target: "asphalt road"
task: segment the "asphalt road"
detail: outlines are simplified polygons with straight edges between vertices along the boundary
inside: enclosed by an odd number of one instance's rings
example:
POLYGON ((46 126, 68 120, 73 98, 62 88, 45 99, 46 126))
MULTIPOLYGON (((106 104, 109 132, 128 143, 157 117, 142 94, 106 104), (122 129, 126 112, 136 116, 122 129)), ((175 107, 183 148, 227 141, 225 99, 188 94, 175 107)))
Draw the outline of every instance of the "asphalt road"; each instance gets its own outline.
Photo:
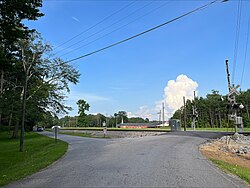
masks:
MULTIPOLYGON (((59 138, 69 143, 69 149, 66 155, 58 161, 46 169, 24 179, 11 184, 5 187, 58 187, 58 188, 65 187, 246 187, 239 179, 226 174, 219 170, 201 155, 198 149, 198 145, 204 142, 206 139, 198 133, 194 133, 188 136, 172 134, 168 134, 160 136, 154 136, 135 138, 109 139, 98 139, 78 137, 63 135, 59 135, 59 138)), ((41 134, 50 135, 53 133, 44 132, 41 134)))

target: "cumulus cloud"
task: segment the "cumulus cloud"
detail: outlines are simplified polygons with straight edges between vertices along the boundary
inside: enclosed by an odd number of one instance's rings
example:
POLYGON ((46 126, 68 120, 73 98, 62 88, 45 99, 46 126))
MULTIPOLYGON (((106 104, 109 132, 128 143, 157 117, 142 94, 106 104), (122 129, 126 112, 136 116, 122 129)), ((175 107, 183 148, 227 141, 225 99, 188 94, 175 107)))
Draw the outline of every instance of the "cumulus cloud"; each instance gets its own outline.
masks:
POLYGON ((169 80, 164 90, 164 100, 166 107, 166 112, 170 115, 171 113, 171 115, 178 109, 182 106, 183 106, 183 97, 184 95, 186 99, 193 99, 193 92, 197 90, 198 84, 198 83, 192 80, 192 79, 185 75, 181 74, 175 79, 177 80, 169 80))
POLYGON ((165 105, 165 112, 164 110, 165 120, 166 120, 172 116, 174 112, 182 106, 183 106, 183 95, 187 99, 193 100, 193 92, 197 90, 198 86, 198 83, 192 80, 192 79, 185 75, 181 74, 182 75, 177 76, 176 80, 169 80, 165 88, 164 87, 164 92, 163 99, 155 102, 155 105, 150 107, 145 105, 140 107, 139 108, 136 112, 127 112, 129 118, 130 117, 137 117, 148 118, 151 120, 158 120, 159 118, 159 113, 161 109, 162 111, 162 103, 166 104, 165 105))
POLYGON ((153 109, 149 107, 146 105, 139 107, 138 111, 134 113, 130 112, 127 112, 127 114, 129 118, 134 117, 140 117, 146 119, 144 118, 149 118, 150 120, 154 119, 154 115, 155 115, 154 111, 154 107, 153 109))

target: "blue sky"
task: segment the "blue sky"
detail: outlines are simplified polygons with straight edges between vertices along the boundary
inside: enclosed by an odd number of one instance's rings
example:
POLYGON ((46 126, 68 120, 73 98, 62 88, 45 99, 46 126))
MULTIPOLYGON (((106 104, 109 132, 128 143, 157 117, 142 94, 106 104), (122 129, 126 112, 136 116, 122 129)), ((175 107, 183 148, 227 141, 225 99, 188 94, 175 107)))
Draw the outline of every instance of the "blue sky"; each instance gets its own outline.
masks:
MULTIPOLYGON (((69 115, 77 115, 76 100, 81 99, 85 100, 91 105, 89 113, 101 113, 111 115, 118 111, 123 110, 127 111, 130 116, 141 116, 145 118, 157 119, 156 113, 160 110, 161 102, 164 101, 166 106, 166 116, 169 117, 182 101, 182 94, 190 99, 193 90, 197 90, 199 96, 204 96, 212 90, 219 90, 224 96, 227 92, 227 83, 225 67, 225 59, 229 59, 231 72, 233 65, 237 17, 238 1, 232 0, 225 3, 217 3, 204 10, 195 13, 163 27, 127 42, 93 55, 76 61, 72 63, 80 72, 81 76, 79 84, 71 86, 71 92, 66 102, 75 109, 69 115)), ((46 15, 37 21, 25 22, 29 27, 37 29, 42 34, 43 38, 54 46, 56 55, 66 61, 93 51, 134 35, 171 19, 209 2, 208 1, 119 1, 44 0, 41 11, 46 15), (63 45, 60 45, 87 29, 89 30, 73 40, 63 45), (96 24, 111 14, 115 14, 97 26, 96 24), (114 13, 123 8, 119 13, 114 13), (94 24, 94 28, 90 29, 94 24)), ((241 24, 237 58, 234 79, 234 84, 240 84, 243 67, 245 48, 246 48, 247 24, 250 13, 250 1, 243 1, 241 15, 241 24)), ((241 87, 243 91, 249 88, 250 79, 248 75, 250 68, 249 56, 245 65, 245 70, 241 87)))

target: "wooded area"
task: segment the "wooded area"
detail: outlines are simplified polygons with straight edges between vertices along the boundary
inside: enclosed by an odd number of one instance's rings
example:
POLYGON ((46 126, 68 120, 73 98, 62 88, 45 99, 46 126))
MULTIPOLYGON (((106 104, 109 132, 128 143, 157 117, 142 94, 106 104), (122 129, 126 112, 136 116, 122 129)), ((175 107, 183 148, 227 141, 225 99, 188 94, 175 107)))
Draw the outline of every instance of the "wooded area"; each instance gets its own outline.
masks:
POLYGON ((52 48, 49 44, 44 42, 40 34, 33 29, 30 29, 23 24, 23 20, 35 20, 44 15, 38 10, 42 5, 42 0, 30 1, 19 1, 5 0, 0 2, 0 61, 1 65, 0 80, 0 128, 4 125, 9 127, 9 131, 13 131, 12 138, 18 138, 18 131, 21 126, 20 147, 20 151, 23 151, 24 129, 31 130, 37 121, 42 121, 46 114, 58 114, 62 113, 71 108, 64 105, 64 98, 69 89, 68 83, 72 83, 76 84, 80 75, 78 71, 73 67, 62 60, 54 56, 52 52, 52 48))
MULTIPOLYGON (((196 124, 197 127, 201 127, 208 128, 208 127, 215 128, 215 127, 220 128, 230 126, 228 127, 233 127, 233 122, 229 121, 228 115, 230 114, 230 108, 229 104, 227 100, 227 96, 220 95, 218 91, 213 90, 211 94, 207 94, 205 98, 201 97, 197 97, 195 100, 196 105, 198 114, 198 120, 196 124)), ((239 96, 236 96, 236 100, 238 104, 244 104, 244 109, 238 109, 237 112, 238 115, 243 117, 243 123, 244 127, 250 127, 250 118, 249 114, 250 106, 250 88, 246 91, 241 91, 239 96)), ((193 100, 187 100, 186 104, 187 122, 187 126, 191 128, 191 124, 193 116, 193 110, 192 108, 193 104, 193 100)), ((184 123, 184 106, 183 106, 175 112, 172 119, 181 119, 182 127, 184 123)))

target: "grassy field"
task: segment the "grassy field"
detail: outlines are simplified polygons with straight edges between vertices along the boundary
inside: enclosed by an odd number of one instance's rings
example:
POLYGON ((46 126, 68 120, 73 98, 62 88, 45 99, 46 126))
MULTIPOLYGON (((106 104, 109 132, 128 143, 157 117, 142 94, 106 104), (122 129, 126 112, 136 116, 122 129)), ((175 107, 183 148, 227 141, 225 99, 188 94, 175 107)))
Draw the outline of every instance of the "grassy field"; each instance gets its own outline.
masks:
POLYGON ((9 138, 8 132, 0 132, 0 186, 5 185, 13 181, 23 178, 36 172, 41 169, 46 167, 61 157, 67 151, 68 145, 67 143, 60 140, 55 144, 54 139, 43 136, 33 132, 25 133, 24 152, 19 152, 19 140, 14 140, 9 138))
MULTIPOLYGON (((210 131, 225 132, 234 132, 234 128, 227 128, 229 129, 225 128, 196 128, 196 131, 210 131)), ((250 132, 250 128, 244 128, 243 132, 250 132)), ((193 130, 194 129, 188 128, 186 129, 189 131, 193 130)), ((240 129, 237 130, 240 132, 240 129)))
MULTIPOLYGON (((108 131, 150 131, 163 132, 167 132, 171 131, 170 128, 171 127, 166 127, 162 128, 136 128, 138 129, 132 128, 108 128, 108 131)), ((196 128, 196 131, 207 131, 224 132, 234 132, 234 129, 232 128, 200 128, 196 128)), ((90 130, 97 131, 101 131, 104 129, 101 127, 65 127, 61 129, 64 130, 90 130)), ((244 132, 250 132, 250 128, 244 128, 244 132)), ((187 131, 193 131, 193 129, 189 128, 187 128, 187 131)), ((240 131, 239 128, 238 131, 240 131)))
MULTIPOLYGON (((166 127, 162 128, 136 128, 138 129, 132 128, 107 128, 108 131, 148 131, 165 132, 169 132, 170 130, 170 128, 169 127, 166 127)), ((103 131, 103 128, 101 127, 65 127, 61 129, 64 130, 88 130, 99 131, 103 131)))
POLYGON ((242 179, 246 181, 249 185, 250 183, 250 169, 245 167, 243 167, 236 165, 225 162, 220 160, 210 159, 213 163, 214 163, 220 168, 226 172, 229 172, 238 176, 242 179))

